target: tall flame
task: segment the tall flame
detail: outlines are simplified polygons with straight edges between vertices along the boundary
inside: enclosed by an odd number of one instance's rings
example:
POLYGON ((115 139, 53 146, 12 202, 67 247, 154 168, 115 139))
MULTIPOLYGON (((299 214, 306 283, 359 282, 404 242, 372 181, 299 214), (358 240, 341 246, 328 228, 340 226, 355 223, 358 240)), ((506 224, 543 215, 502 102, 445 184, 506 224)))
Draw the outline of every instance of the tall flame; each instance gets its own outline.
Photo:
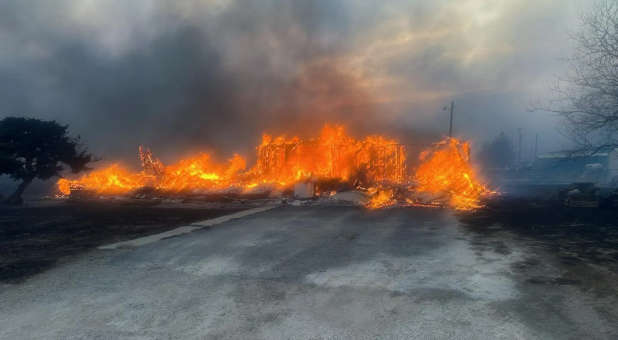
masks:
POLYGON ((421 164, 415 172, 414 179, 417 183, 416 191, 448 196, 450 205, 457 209, 468 210, 480 207, 480 197, 493 192, 482 184, 471 165, 470 160, 470 146, 468 142, 462 142, 454 138, 448 138, 435 144, 433 148, 423 151, 420 156, 421 164))
POLYGON ((264 135, 261 144, 258 148, 257 164, 251 172, 262 182, 291 183, 311 177, 320 178, 331 178, 346 181, 353 177, 360 178, 365 178, 369 181, 385 180, 394 181, 404 181, 405 160, 405 148, 394 140, 379 136, 369 136, 362 140, 356 140, 346 134, 343 126, 326 125, 317 138, 302 140, 297 137, 289 138, 282 136, 274 138, 269 135, 264 135))
POLYGON ((375 194, 369 203, 368 208, 381 208, 395 203, 393 185, 409 187, 411 193, 418 192, 440 193, 448 196, 450 205, 458 209, 471 209, 479 207, 479 198, 488 191, 478 180, 469 163, 469 145, 452 138, 442 141, 421 155, 422 163, 414 173, 409 175, 406 166, 407 156, 405 146, 392 139, 382 136, 369 136, 359 141, 346 134, 343 126, 326 125, 316 138, 304 139, 264 134, 261 143, 257 148, 257 162, 252 168, 246 169, 246 159, 238 154, 224 162, 218 162, 210 154, 201 153, 166 166, 146 148, 139 147, 139 156, 142 166, 142 171, 132 172, 117 164, 91 172, 77 179, 71 180, 62 178, 57 182, 58 190, 67 196, 75 189, 82 189, 102 195, 126 194, 141 188, 150 187, 163 192, 183 192, 234 189, 249 191, 260 185, 265 185, 282 188, 288 187, 300 181, 336 180, 342 182, 352 182, 358 186, 369 187, 379 185, 381 189, 371 189, 375 194), (410 182, 417 182, 417 187, 410 186, 410 182))

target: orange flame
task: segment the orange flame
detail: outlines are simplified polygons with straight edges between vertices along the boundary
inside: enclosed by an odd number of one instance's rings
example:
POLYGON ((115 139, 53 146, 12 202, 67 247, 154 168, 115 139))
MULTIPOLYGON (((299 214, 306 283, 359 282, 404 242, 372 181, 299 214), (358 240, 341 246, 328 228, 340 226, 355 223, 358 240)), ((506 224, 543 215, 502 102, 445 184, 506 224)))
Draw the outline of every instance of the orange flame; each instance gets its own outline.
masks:
POLYGON ((381 136, 369 136, 359 141, 347 135, 343 127, 336 125, 325 125, 318 137, 310 139, 274 137, 264 134, 261 143, 257 148, 257 162, 252 168, 246 169, 246 160, 237 154, 225 162, 217 162, 211 155, 204 153, 181 160, 175 164, 165 165, 146 148, 139 147, 139 156, 143 170, 132 172, 116 164, 89 173, 77 179, 71 180, 63 178, 57 181, 58 191, 67 196, 72 190, 81 189, 103 195, 126 194, 141 188, 149 187, 165 192, 184 192, 229 190, 233 189, 242 192, 250 191, 261 185, 281 188, 290 186, 300 181, 334 180, 353 183, 358 186, 382 188, 369 190, 373 196, 367 206, 371 208, 381 208, 395 204, 393 185, 408 187, 412 179, 419 184, 410 194, 417 192, 441 193, 448 196, 450 205, 458 209, 472 209, 478 207, 480 196, 488 191, 477 179, 469 163, 469 145, 452 138, 442 142, 421 155, 422 163, 414 174, 408 176, 406 166, 407 156, 405 146, 392 139, 381 136))
POLYGON ((421 163, 414 175, 414 179, 417 183, 416 191, 446 196, 451 206, 459 210, 469 210, 481 207, 480 200, 483 195, 494 193, 483 185, 476 174, 470 163, 470 147, 468 142, 462 142, 454 138, 448 138, 435 144, 433 148, 422 152, 420 156, 421 163))
POLYGON ((394 198, 394 189, 381 189, 379 190, 371 188, 370 191, 375 191, 375 193, 371 199, 367 204, 367 208, 371 209, 375 209, 384 208, 396 204, 396 200, 394 198))
POLYGON ((403 146, 395 141, 381 136, 370 136, 362 140, 356 140, 346 134, 343 126, 336 126, 326 125, 317 138, 313 139, 302 140, 297 137, 287 139, 283 135, 275 138, 265 134, 258 149, 257 164, 251 172, 262 182, 291 183, 312 177, 320 179, 331 178, 347 181, 353 177, 369 182, 387 180, 397 182, 405 181, 405 150, 403 146))
POLYGON ((142 173, 133 173, 123 168, 118 164, 112 164, 106 168, 91 172, 77 180, 72 180, 60 179, 57 184, 60 191, 65 194, 69 193, 76 188, 96 189, 95 192, 109 194, 122 194, 146 186, 147 182, 147 176, 142 173))

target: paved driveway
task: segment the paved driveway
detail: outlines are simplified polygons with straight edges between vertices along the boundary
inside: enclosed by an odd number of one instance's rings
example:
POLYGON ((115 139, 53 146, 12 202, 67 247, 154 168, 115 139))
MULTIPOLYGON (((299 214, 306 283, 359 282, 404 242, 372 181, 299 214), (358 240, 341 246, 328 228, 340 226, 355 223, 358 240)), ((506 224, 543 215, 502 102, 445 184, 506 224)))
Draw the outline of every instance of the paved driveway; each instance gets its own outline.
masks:
POLYGON ((432 209, 397 209, 373 211, 349 207, 282 207, 132 249, 97 250, 72 260, 20 284, 0 286, 0 339, 97 338, 113 339, 190 338, 270 339, 277 338, 430 338, 546 339, 615 338, 618 334, 614 297, 593 294, 574 284, 534 284, 529 281, 531 276, 560 277, 564 271, 552 256, 505 232, 492 232, 491 236, 462 227, 450 213, 432 209))

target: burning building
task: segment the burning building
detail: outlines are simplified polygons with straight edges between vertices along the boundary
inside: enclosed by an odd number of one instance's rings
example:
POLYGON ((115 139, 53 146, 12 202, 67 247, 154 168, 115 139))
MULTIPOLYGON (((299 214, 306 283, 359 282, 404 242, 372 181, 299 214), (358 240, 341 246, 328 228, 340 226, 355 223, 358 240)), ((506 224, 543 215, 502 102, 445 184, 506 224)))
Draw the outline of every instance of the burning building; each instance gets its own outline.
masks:
POLYGON ((294 137, 263 135, 261 144, 256 148, 257 158, 255 165, 248 169, 245 157, 236 154, 225 162, 218 162, 209 154, 203 153, 181 160, 175 164, 164 165, 149 149, 139 146, 139 155, 143 170, 135 172, 116 164, 95 171, 76 179, 61 179, 57 182, 60 193, 69 195, 76 190, 84 190, 101 195, 125 195, 144 188, 151 188, 163 194, 173 194, 205 192, 233 192, 241 194, 259 191, 285 191, 299 183, 316 183, 316 189, 311 191, 312 196, 332 193, 340 188, 352 188, 365 191, 373 197, 367 205, 371 208, 380 208, 398 203, 414 205, 449 205, 457 209, 473 209, 479 207, 482 196, 493 193, 481 181, 470 163, 469 144, 453 138, 447 138, 421 153, 419 167, 411 170, 407 161, 409 157, 406 146, 388 137, 376 135, 356 139, 347 134, 343 126, 326 124, 317 137, 305 139, 294 137))

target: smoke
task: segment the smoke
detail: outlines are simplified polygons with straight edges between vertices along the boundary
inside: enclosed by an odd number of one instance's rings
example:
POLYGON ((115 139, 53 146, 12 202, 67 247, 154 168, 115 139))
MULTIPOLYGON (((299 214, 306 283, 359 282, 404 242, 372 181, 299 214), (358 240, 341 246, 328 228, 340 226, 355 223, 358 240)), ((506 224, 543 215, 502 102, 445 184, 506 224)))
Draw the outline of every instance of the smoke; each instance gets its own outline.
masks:
POLYGON ((567 29, 572 23, 574 5, 569 1, 505 1, 495 4, 477 0, 455 1, 333 1, 215 0, 172 2, 148 0, 79 1, 7 0, 0 5, 0 101, 0 115, 23 115, 55 120, 70 125, 72 133, 79 134, 90 149, 105 160, 122 159, 134 163, 137 144, 147 144, 165 160, 172 161, 188 151, 216 149, 222 158, 236 152, 250 155, 262 132, 312 134, 325 122, 342 122, 357 134, 388 131, 408 139, 436 137, 446 133, 444 105, 454 98, 457 102, 456 133, 480 140, 523 124, 531 130, 551 130, 554 122, 524 113, 529 94, 537 93, 559 67, 558 58, 564 51, 567 29))

